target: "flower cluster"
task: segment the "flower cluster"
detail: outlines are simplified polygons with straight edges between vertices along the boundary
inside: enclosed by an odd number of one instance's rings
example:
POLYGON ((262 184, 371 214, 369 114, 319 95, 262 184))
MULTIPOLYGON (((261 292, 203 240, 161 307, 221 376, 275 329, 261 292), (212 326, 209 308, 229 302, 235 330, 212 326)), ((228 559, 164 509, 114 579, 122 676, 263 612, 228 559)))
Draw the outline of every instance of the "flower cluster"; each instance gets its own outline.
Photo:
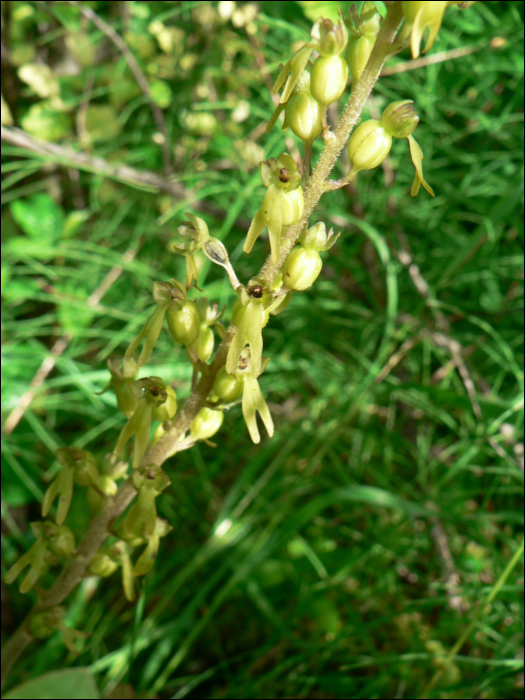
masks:
MULTIPOLYGON (((186 258, 185 282, 174 280, 153 283, 153 311, 121 358, 108 360, 110 379, 105 391, 113 391, 118 409, 126 419, 113 450, 100 461, 88 451, 73 447, 57 450, 58 470, 44 496, 41 515, 46 519, 57 504, 53 519, 31 525, 36 542, 9 570, 4 580, 10 584, 25 571, 19 590, 26 594, 50 567, 61 564, 76 554, 75 536, 65 524, 75 487, 84 488, 93 519, 113 500, 123 479, 136 491, 136 501, 112 523, 109 537, 89 561, 88 572, 105 578, 120 569, 125 596, 134 599, 135 578, 149 572, 157 556, 161 539, 172 527, 157 515, 156 499, 171 482, 167 475, 151 456, 160 444, 169 444, 164 457, 210 439, 222 428, 225 412, 240 403, 247 430, 254 444, 261 442, 257 414, 271 437, 274 433, 274 422, 258 381, 268 366, 269 358, 263 356, 263 331, 272 317, 286 310, 294 293, 307 291, 320 275, 323 264, 321 256, 332 248, 339 237, 322 222, 308 226, 313 206, 305 212, 305 195, 315 176, 310 177, 312 145, 322 135, 328 146, 334 139, 327 122, 327 108, 343 95, 350 72, 355 97, 355 86, 367 82, 369 91, 379 71, 371 71, 380 47, 391 54, 409 43, 414 58, 420 55, 423 35, 429 29, 424 52, 432 47, 440 28, 446 8, 452 5, 471 6, 473 2, 396 2, 397 24, 402 10, 403 24, 393 43, 381 47, 383 21, 373 2, 364 2, 358 14, 353 4, 349 17, 336 23, 320 17, 312 27, 310 39, 282 66, 271 93, 281 92, 279 102, 266 128, 270 130, 284 111, 283 130, 290 129, 304 144, 304 156, 301 164, 287 152, 260 162, 260 175, 266 191, 250 225, 242 250, 249 255, 266 227, 271 255, 260 273, 244 284, 239 281, 222 240, 211 236, 206 221, 190 213, 177 230, 184 240, 169 244, 170 251, 186 258), (179 414, 176 389, 157 376, 138 376, 148 362, 164 327, 175 344, 184 347, 193 369, 192 395, 179 414), (226 271, 235 297, 228 329, 223 324, 225 312, 199 293, 200 255, 226 271), (217 335, 223 343, 213 361, 217 335), (134 558, 135 548, 143 550, 134 558)), ((413 135, 420 119, 411 100, 398 100, 386 106, 379 119, 364 120, 351 134, 347 146, 350 170, 340 181, 328 181, 329 168, 310 200, 317 201, 323 192, 344 186, 360 172, 380 166, 391 151, 393 139, 407 139, 416 173, 411 195, 416 196, 421 185, 434 197, 433 191, 422 175, 423 154, 413 135)), ((63 609, 57 606, 32 618, 32 635, 43 638, 59 628, 69 644, 77 633, 63 626, 63 609)), ((343 147, 341 140, 334 162, 343 147)))

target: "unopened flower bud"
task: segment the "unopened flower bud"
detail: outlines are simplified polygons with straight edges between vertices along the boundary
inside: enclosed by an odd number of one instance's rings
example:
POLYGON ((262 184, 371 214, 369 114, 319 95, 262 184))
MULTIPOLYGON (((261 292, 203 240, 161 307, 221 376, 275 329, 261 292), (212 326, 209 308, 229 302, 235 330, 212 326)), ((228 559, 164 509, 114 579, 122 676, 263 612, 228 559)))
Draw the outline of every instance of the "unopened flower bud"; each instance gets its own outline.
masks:
POLYGON ((322 261, 318 252, 310 249, 306 249, 301 245, 293 249, 286 260, 283 270, 283 275, 284 285, 289 289, 299 291, 305 290, 312 286, 319 275, 322 267, 322 261))
POLYGON ((112 575, 118 567, 118 562, 113 559, 109 554, 109 550, 103 546, 95 555, 88 567, 89 573, 103 578, 112 575))
POLYGON ((375 42, 375 36, 363 35, 356 38, 350 41, 346 55, 346 59, 353 79, 353 83, 357 82, 360 78, 367 64, 373 49, 375 42))
POLYGON ((368 120, 359 126, 351 136, 348 146, 348 153, 353 171, 358 172, 362 170, 372 169, 381 164, 388 154, 391 148, 392 138, 377 120, 368 120))
POLYGON ((48 611, 35 614, 30 621, 30 629, 33 636, 39 639, 44 639, 52 635, 58 628, 59 621, 64 617, 65 609, 63 606, 58 606, 48 611))
POLYGON ((201 325, 199 335, 193 345, 193 347, 200 361, 204 363, 208 362, 213 352, 215 339, 212 329, 205 325, 201 325))
POLYGON ((321 109, 319 104, 312 96, 309 90, 292 95, 292 96, 286 105, 283 129, 289 126, 295 135, 307 143, 311 143, 322 133, 321 109))
POLYGON ((100 475, 97 480, 95 484, 98 490, 103 493, 107 497, 112 497, 118 492, 118 487, 115 481, 110 477, 106 475, 100 475))
POLYGON ((169 331, 174 341, 186 346, 192 344, 197 338, 199 334, 199 317, 197 308, 194 302, 188 301, 182 304, 178 302, 174 301, 167 310, 166 315, 169 331))
POLYGON ((268 189, 263 201, 250 226, 243 249, 247 253, 251 252, 256 239, 265 226, 268 228, 272 257, 275 261, 279 259, 283 227, 297 223, 303 211, 304 201, 301 185, 301 176, 297 170, 297 165, 288 154, 282 154, 277 160, 274 157, 260 163, 260 172, 263 183, 268 189))
POLYGON ((224 416, 223 412, 204 407, 198 414, 191 424, 190 429, 190 434, 193 440, 204 440, 208 439, 218 432, 223 422, 224 416))
POLYGON ((414 109, 412 100, 404 100, 392 103, 384 110, 379 123, 392 137, 399 138, 406 138, 414 132, 419 122, 419 116, 414 109))
POLYGON ((311 79, 311 94, 315 100, 324 106, 331 104, 340 98, 345 90, 348 78, 348 66, 344 58, 338 55, 331 56, 319 56, 316 60, 312 68, 311 79))
POLYGON ((341 54, 344 50, 346 46, 348 38, 348 33, 342 18, 336 26, 330 19, 324 19, 320 17, 313 26, 311 32, 312 45, 319 53, 322 57, 329 57, 341 54))
POLYGON ((98 469, 96 460, 92 453, 86 450, 70 447, 72 448, 61 448, 60 453, 63 449, 67 450, 69 458, 73 464, 74 474, 74 479, 75 483, 81 486, 88 486, 92 485, 98 476, 98 469))
POLYGON ((202 243, 209 238, 209 231, 206 222, 202 219, 190 213, 185 213, 189 220, 190 221, 184 221, 178 228, 178 232, 185 237, 186 235, 198 243, 202 243))
MULTIPOLYGON (((163 305, 167 306, 171 303, 173 299, 171 293, 173 286, 168 282, 157 282, 159 281, 153 283, 153 290, 152 294, 155 301, 158 305, 163 305)), ((133 379, 136 377, 132 377, 133 379)))
POLYGON ((157 406, 152 411, 152 417, 154 420, 165 421, 171 420, 175 416, 177 409, 177 400, 176 393, 171 386, 165 386, 166 398, 164 402, 157 406))
POLYGON ((373 2, 367 1, 363 3, 356 26, 357 30, 363 35, 375 36, 378 34, 381 24, 381 16, 377 10, 373 2))
POLYGON ((131 357, 123 362, 123 369, 120 369, 119 360, 108 360, 107 365, 111 375, 111 379, 107 389, 112 388, 117 400, 117 405, 120 411, 129 419, 133 414, 138 404, 137 400, 134 398, 130 389, 130 383, 135 379, 138 369, 135 359, 131 357))
POLYGON ((334 244, 337 240, 340 234, 335 234, 332 228, 327 234, 325 222, 320 222, 300 234, 299 239, 304 248, 318 252, 328 251, 334 244))
POLYGON ((242 380, 235 375, 228 374, 224 367, 218 372, 213 385, 213 390, 220 400, 226 403, 230 403, 238 399, 242 394, 244 384, 242 380))
POLYGON ((53 523, 45 523, 45 534, 48 544, 49 549, 59 560, 63 560, 69 558, 75 548, 75 539, 71 530, 65 526, 58 527, 53 523))

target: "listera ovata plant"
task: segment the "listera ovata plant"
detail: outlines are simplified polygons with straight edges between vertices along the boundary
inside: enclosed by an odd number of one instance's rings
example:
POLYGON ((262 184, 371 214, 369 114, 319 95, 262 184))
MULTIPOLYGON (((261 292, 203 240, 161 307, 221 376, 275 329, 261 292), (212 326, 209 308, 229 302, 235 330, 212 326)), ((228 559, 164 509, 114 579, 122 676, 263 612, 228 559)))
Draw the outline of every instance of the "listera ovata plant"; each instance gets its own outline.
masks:
POLYGON ((423 152, 413 136, 420 119, 411 100, 401 99, 386 106, 379 118, 358 122, 385 60, 408 45, 414 58, 421 54, 424 34, 429 30, 423 52, 432 47, 448 6, 456 5, 463 10, 473 2, 385 2, 387 14, 381 18, 373 2, 365 2, 358 13, 355 6, 336 23, 320 17, 312 27, 311 39, 283 64, 271 92, 280 98, 266 129, 268 133, 283 115, 282 130, 290 129, 304 147, 301 163, 286 153, 273 155, 259 165, 265 192, 260 203, 252 202, 254 217, 244 242, 244 252, 251 255, 263 230, 267 231, 271 252, 258 274, 244 284, 238 279, 223 243, 211 234, 204 220, 190 213, 178 229, 182 239, 171 250, 186 259, 185 279, 154 282, 154 307, 148 320, 121 358, 108 361, 110 380, 106 389, 115 392, 118 408, 127 419, 112 452, 99 461, 88 451, 72 447, 58 450, 59 470, 45 494, 41 512, 46 521, 32 524, 36 542, 5 574, 6 584, 19 579, 20 592, 36 591, 37 603, 2 653, 2 681, 30 638, 43 638, 59 628, 70 648, 77 634, 64 625, 62 602, 84 575, 109 576, 120 570, 125 597, 134 600, 137 578, 149 572, 159 551, 160 539, 168 534, 172 525, 157 516, 156 500, 171 481, 161 466, 168 458, 200 441, 210 442, 221 428, 227 408, 240 404, 247 431, 255 444, 261 440, 257 414, 271 438, 275 425, 259 382, 270 360, 264 353, 264 330, 273 316, 285 312, 294 294, 310 289, 321 272, 324 257, 339 237, 322 222, 311 225, 309 220, 322 194, 343 187, 361 171, 379 167, 390 151, 393 139, 407 139, 415 174, 411 195, 417 195, 421 184, 432 197, 434 192, 423 176, 423 152), (165 325, 175 344, 183 345, 194 371, 190 393, 180 411, 175 390, 158 376, 139 377, 165 325), (223 323, 227 313, 208 301, 199 288, 197 256, 202 255, 224 269, 236 295, 228 325, 223 323), (65 525, 74 489, 83 489, 92 515, 91 524, 77 547, 74 533, 65 525), (347 92, 351 78, 350 96, 334 130, 328 124, 327 109, 347 92), (348 173, 337 181, 328 178, 345 145, 349 161, 348 173), (48 591, 37 584, 50 567, 62 567, 62 574, 48 591), (325 143, 312 171, 312 145, 319 138, 325 143))

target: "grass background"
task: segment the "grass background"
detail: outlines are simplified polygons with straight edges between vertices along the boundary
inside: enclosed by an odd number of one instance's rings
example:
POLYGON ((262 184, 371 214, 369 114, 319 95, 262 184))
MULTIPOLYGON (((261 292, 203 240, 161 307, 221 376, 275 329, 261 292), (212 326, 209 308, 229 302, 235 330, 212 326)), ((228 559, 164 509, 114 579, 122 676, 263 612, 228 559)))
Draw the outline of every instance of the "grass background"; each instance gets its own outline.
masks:
MULTIPOLYGON (((420 697, 446 651, 453 646, 515 552, 523 533, 523 8, 516 2, 478 2, 469 11, 449 10, 431 55, 464 47, 476 48, 468 55, 386 75, 379 81, 363 119, 372 117, 392 100, 413 99, 422 118, 416 136, 425 153, 425 173, 437 196, 409 197, 413 173, 406 141, 397 141, 384 168, 361 174, 355 185, 325 196, 314 216, 342 231, 314 287, 301 295, 265 329, 265 353, 272 359, 261 383, 276 422, 276 436, 252 445, 238 407, 228 413, 214 449, 201 444, 165 465, 173 485, 159 497, 159 514, 173 525, 152 572, 140 581, 138 605, 126 603, 118 577, 85 580, 70 598, 67 623, 92 635, 78 642, 79 657, 70 656, 57 635, 30 647, 10 679, 14 683, 66 665, 92 666, 103 697, 353 698, 420 697)), ((13 433, 2 437, 2 573, 33 543, 28 523, 37 519, 46 480, 56 472, 54 453, 59 446, 78 445, 100 456, 111 450, 124 420, 111 393, 99 394, 108 381, 105 359, 121 354, 151 312, 151 282, 184 275, 184 262, 166 251, 185 212, 206 201, 201 215, 226 246, 242 281, 255 274, 269 249, 267 239, 249 256, 241 255, 246 226, 263 197, 257 161, 299 147, 290 132, 262 133, 273 108, 268 88, 294 42, 307 39, 312 18, 351 3, 269 2, 237 3, 235 15, 221 19, 217 2, 87 2, 126 39, 164 111, 177 181, 187 189, 181 200, 2 144, 3 419, 16 406, 55 342, 65 334, 71 339, 13 433), (124 269, 96 306, 87 302, 115 265, 124 269)), ((118 50, 68 3, 2 2, 2 91, 17 128, 140 170, 162 171, 162 159, 151 110, 118 50), (50 95, 42 96, 20 78, 20 66, 29 63, 51 66, 50 95)), ((521 562, 439 683, 432 697, 513 698, 523 694, 523 574, 521 562)), ((160 375, 186 396, 190 377, 189 363, 164 332, 144 375, 160 375)), ((2 640, 14 630, 30 606, 29 598, 2 584, 2 640)), ((204 264, 200 277, 208 299, 232 306, 233 292, 219 269, 204 264)), ((87 508, 78 496, 67 522, 78 533, 87 524, 87 508)), ((405 50, 387 65, 403 64, 411 58, 405 50)))

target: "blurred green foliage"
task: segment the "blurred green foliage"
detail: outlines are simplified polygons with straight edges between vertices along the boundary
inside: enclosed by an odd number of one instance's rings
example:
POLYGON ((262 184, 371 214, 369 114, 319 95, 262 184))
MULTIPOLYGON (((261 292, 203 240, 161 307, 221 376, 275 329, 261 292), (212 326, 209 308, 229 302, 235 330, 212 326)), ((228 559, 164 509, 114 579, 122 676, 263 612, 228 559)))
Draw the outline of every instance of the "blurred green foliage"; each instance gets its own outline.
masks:
MULTIPOLYGON (((315 216, 343 233, 312 290, 294 296, 291 306, 265 329, 265 352, 272 360, 260 383, 274 415, 277 435, 258 446, 251 444, 238 406, 228 413, 214 449, 201 445, 167 462, 172 485, 159 499, 159 512, 173 527, 134 607, 125 601, 118 579, 87 579, 71 597, 67 623, 93 634, 78 644, 79 658, 70 657, 57 636, 31 647, 13 675, 13 683, 71 664, 92 667, 104 697, 355 698, 417 697, 511 557, 523 526, 523 5, 515 2, 479 2, 466 12, 449 9, 432 54, 452 52, 411 71, 406 50, 387 63, 400 69, 381 78, 363 118, 375 117, 390 100, 413 99, 422 118, 416 134, 425 154, 425 173, 438 196, 410 198, 413 169, 405 143, 397 142, 383 170, 361 173, 356 184, 324 197, 315 216), (457 58, 453 52, 466 46, 472 50, 457 58)), ((124 420, 111 393, 97 394, 108 382, 105 359, 120 355, 150 314, 152 282, 184 275, 184 262, 166 251, 185 212, 199 205, 212 234, 223 240, 242 281, 252 277, 270 248, 260 241, 250 256, 241 255, 245 232, 264 195, 257 162, 298 147, 290 132, 263 133, 273 108, 268 88, 295 41, 306 41, 315 12, 349 7, 349 2, 273 2, 85 2, 124 38, 148 81, 153 101, 164 112, 175 181, 186 189, 182 199, 79 165, 3 143, 2 152, 3 419, 16 407, 58 339, 69 340, 13 433, 2 438, 2 572, 33 543, 27 522, 38 519, 44 484, 56 472, 55 449, 65 445, 85 446, 100 456, 111 450, 124 420)), ((151 107, 118 48, 74 6, 63 2, 3 2, 2 7, 2 121, 39 138, 143 171, 162 172, 161 140, 151 107)), ((436 697, 518 698, 523 693, 523 573, 515 572, 441 681, 436 697)), ((164 332, 145 375, 163 376, 184 397, 189 391, 190 365, 164 332)), ((30 603, 15 587, 2 588, 2 640, 16 627, 30 603)), ((200 278, 208 299, 231 306, 234 295, 223 273, 204 262, 200 278)), ((67 523, 78 532, 87 525, 88 508, 78 497, 67 523)), ((345 174, 344 155, 336 176, 345 174)))

